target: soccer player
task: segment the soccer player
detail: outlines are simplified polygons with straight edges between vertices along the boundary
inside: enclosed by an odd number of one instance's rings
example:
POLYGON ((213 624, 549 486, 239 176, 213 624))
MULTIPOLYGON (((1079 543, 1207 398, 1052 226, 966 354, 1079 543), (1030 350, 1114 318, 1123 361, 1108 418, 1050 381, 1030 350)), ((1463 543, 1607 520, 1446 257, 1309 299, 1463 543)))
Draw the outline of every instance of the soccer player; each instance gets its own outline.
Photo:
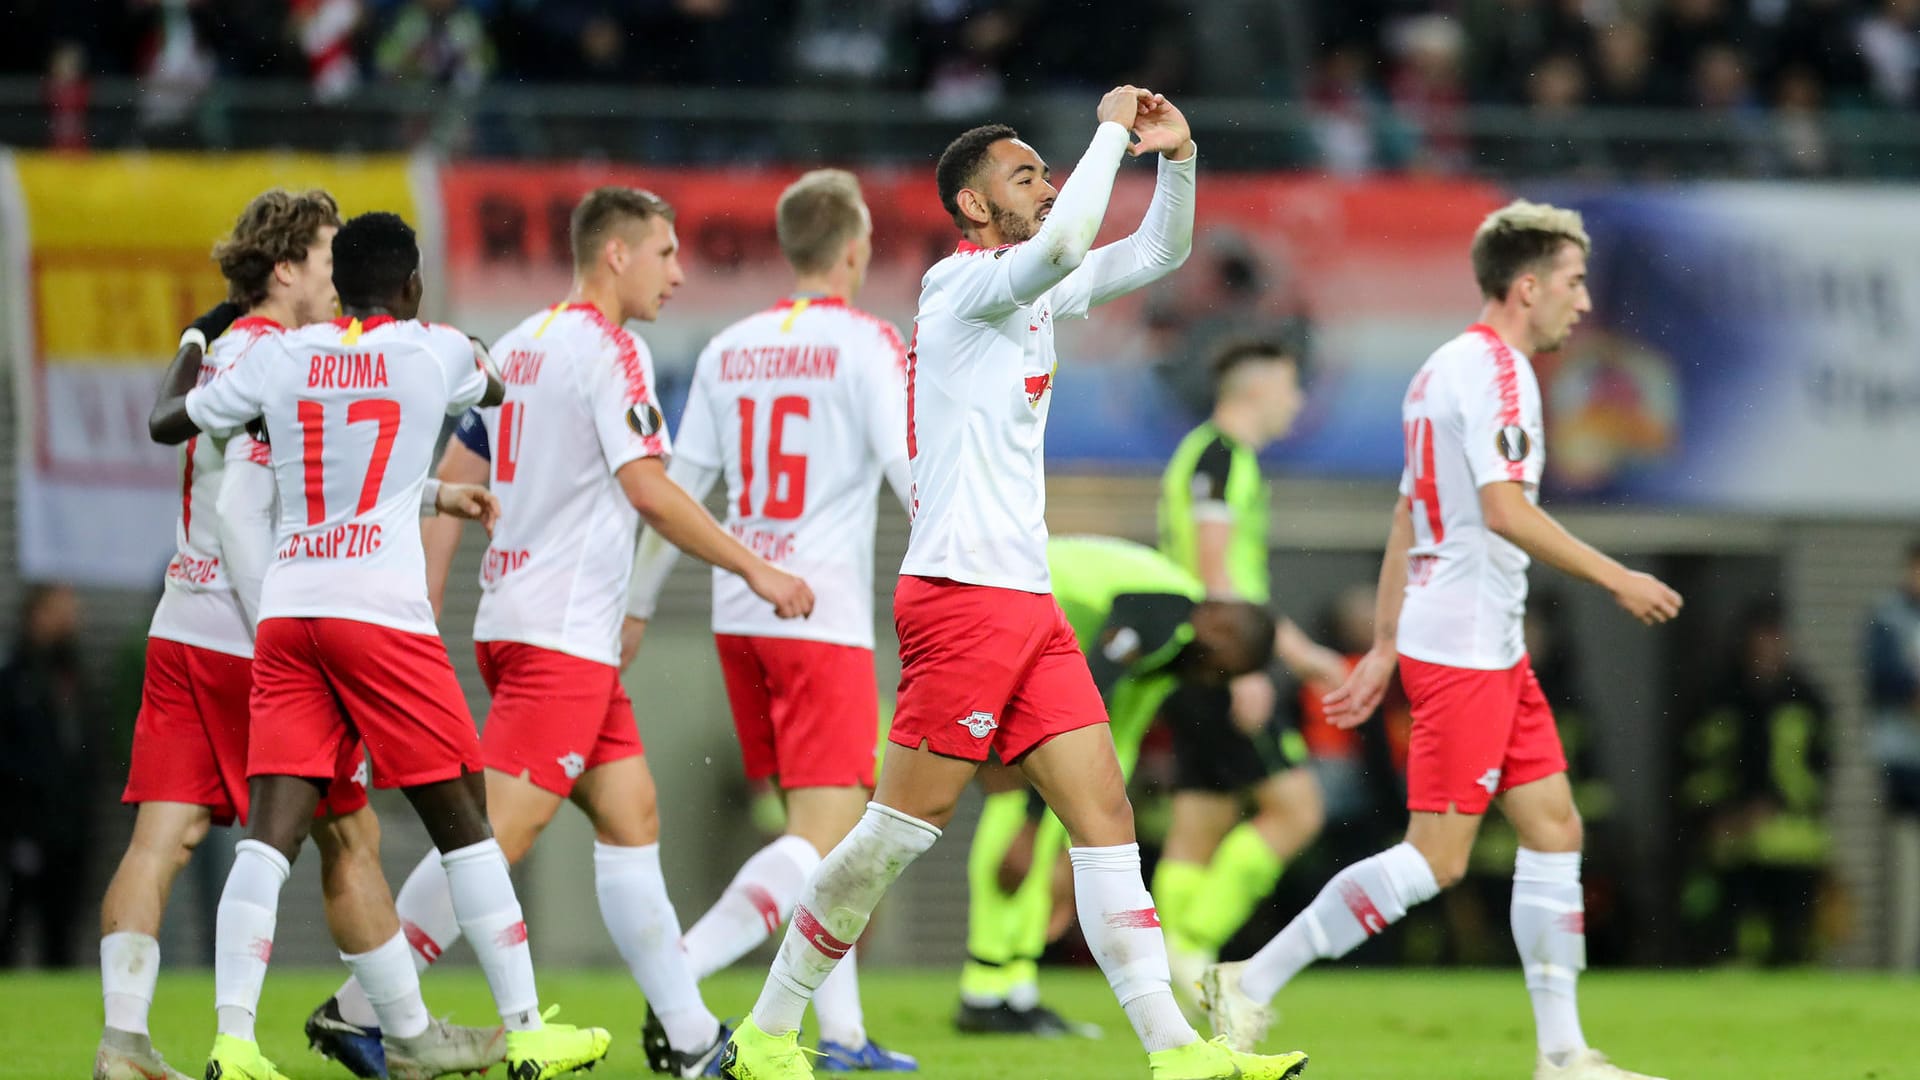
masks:
MULTIPOLYGON (((333 278, 345 316, 260 342, 247 357, 195 388, 200 366, 190 359, 170 367, 149 424, 155 441, 177 444, 201 431, 225 434, 263 416, 279 499, 278 551, 262 586, 251 708, 258 718, 248 751, 252 814, 248 839, 241 841, 218 909, 215 975, 218 1032, 206 1071, 227 1080, 279 1080, 254 1038, 254 1019, 271 949, 279 895, 343 746, 364 737, 380 784, 404 789, 442 855, 459 919, 475 948, 507 1029, 505 1061, 515 1079, 559 1076, 601 1060, 611 1039, 605 1030, 543 1024, 522 912, 487 820, 477 737, 431 616, 417 513, 442 415, 499 398, 502 389, 480 350, 460 331, 415 321, 422 289, 414 231, 395 215, 371 212, 348 221, 333 238, 333 278)), ((406 940, 398 932, 375 952, 348 960, 380 1016, 389 1045, 403 1046, 429 1028, 406 940)))
POLYGON ((976 769, 992 752, 1022 768, 1072 836, 1078 913, 1089 944, 1147 1050, 1157 1079, 1296 1075, 1305 1056, 1253 1057, 1198 1038, 1173 1002, 1157 919, 1143 883, 1132 820, 1099 693, 1050 588, 1046 562, 1042 447, 1054 376, 1054 319, 1078 316, 1167 274, 1191 249, 1195 149, 1183 115, 1163 97, 1129 86, 1111 90, 1098 104, 1099 129, 1068 183, 1056 194, 1040 156, 1005 125, 975 128, 948 145, 935 171, 941 198, 965 239, 925 275, 908 371, 908 442, 915 518, 894 606, 904 668, 887 756, 874 799, 853 831, 823 861, 806 884, 760 998, 729 1044, 723 1075, 739 1080, 784 1080, 812 1075, 796 1033, 808 999, 857 940, 886 888, 935 841, 976 769), (1127 152, 1160 155, 1157 189, 1139 231, 1119 242, 1091 251, 1121 158, 1127 152))
MULTIPOLYGON (((241 432, 227 439, 196 435, 185 446, 177 547, 149 633, 143 691, 124 801, 138 805, 133 836, 102 903, 101 967, 106 1023, 95 1061, 94 1080, 185 1080, 152 1049, 147 1020, 160 965, 156 934, 173 882, 211 826, 247 818, 248 700, 261 579, 272 557, 274 492, 267 447, 241 432)), ((199 353, 208 375, 240 362, 262 339, 330 317, 334 307, 331 242, 340 222, 335 202, 326 192, 271 190, 253 199, 213 253, 233 297, 197 321, 182 337, 182 348, 199 353)), ((399 931, 379 862, 377 821, 367 804, 358 743, 344 746, 313 833, 322 860, 322 885, 335 938, 349 957, 374 950, 399 931)), ((407 1047, 396 1047, 396 1076, 485 1068, 499 1059, 499 1032, 435 1024, 407 1047)))
MULTIPOLYGON (((744 579, 761 599, 748 601, 785 619, 810 613, 814 598, 804 581, 773 566, 735 539, 666 474, 669 434, 658 404, 650 354, 624 322, 654 320, 682 278, 671 206, 650 192, 609 186, 588 193, 574 209, 569 230, 576 274, 568 299, 527 318, 495 343, 506 385, 505 400, 479 419, 503 516, 484 558, 474 634, 480 669, 493 699, 480 744, 491 820, 508 863, 518 862, 569 798, 585 812, 595 828, 595 887, 604 923, 645 996, 666 1044, 652 1051, 662 1072, 701 1076, 719 1057, 727 1032, 705 1005, 681 944, 681 928, 661 874, 657 798, 631 704, 618 679, 622 620, 639 523, 644 519, 674 543, 744 579)), ((431 960, 462 934, 447 875, 430 855, 410 874, 397 903, 422 960, 431 960)), ((477 427, 468 423, 443 456, 442 478, 487 480, 488 460, 467 446, 477 427)), ((431 588, 441 591, 460 526, 443 522, 434 526, 431 588)), ((349 985, 338 996, 350 1018, 365 987, 349 985)))
MULTIPOLYGON (((1286 862, 1312 842, 1322 826, 1324 807, 1318 781, 1306 767, 1306 744, 1278 704, 1274 677, 1263 669, 1240 676, 1226 686, 1186 684, 1169 695, 1161 713, 1173 736, 1175 771, 1172 819, 1151 887, 1166 935, 1174 987, 1184 1003, 1194 1003, 1200 974, 1276 885, 1286 862), (1242 823, 1241 808, 1249 793, 1257 811, 1242 823)), ((1210 418, 1182 439, 1164 473, 1159 511, 1160 548, 1203 581, 1209 595, 1267 604, 1271 598, 1267 531, 1272 499, 1256 455, 1289 431, 1303 403, 1298 355, 1278 341, 1247 340, 1228 343, 1213 358, 1215 405, 1210 418)), ((1297 670, 1336 686, 1346 674, 1339 656, 1312 643, 1289 618, 1280 620, 1279 653, 1297 670)))
MULTIPOLYGON (((1162 553, 1127 541, 1097 537, 1055 537, 1046 543, 1053 592, 1075 633, 1106 704, 1122 773, 1131 777, 1141 741, 1170 694, 1185 686, 1225 686, 1228 678, 1259 669, 1271 659, 1277 632, 1272 617, 1257 605, 1242 600, 1208 599, 1199 578, 1162 553)), ((1010 768, 992 765, 979 774, 987 795, 969 854, 968 962, 963 970, 957 1027, 963 1032, 1051 1035, 1086 1032, 1086 1026, 1070 1024, 1039 1003, 1036 963, 1047 942, 1053 905, 1053 867, 1067 840, 1063 828, 1010 768)))
MULTIPOLYGON (((905 437, 904 345, 890 324, 852 306, 871 259, 871 217, 854 175, 833 169, 807 173, 783 192, 776 209, 777 234, 796 281, 788 298, 721 331, 700 355, 668 475, 700 500, 723 475, 727 486, 727 529, 775 562, 819 587, 819 602, 808 620, 780 620, 736 575, 716 569, 712 576, 713 629, 748 778, 776 781, 787 803, 787 833, 748 859, 714 906, 687 931, 684 949, 699 979, 736 962, 787 920, 804 882, 827 852, 857 824, 873 788, 879 721, 873 650, 872 591, 876 490, 884 475, 905 509, 911 496, 905 437)), ((886 1049, 866 1036, 854 961, 850 953, 817 994, 820 1068, 832 1071, 916 1071, 916 1059, 886 1049)), ((635 561, 628 614, 628 640, 637 646, 678 550, 650 529, 635 561)))
POLYGON ((1470 262, 1485 301, 1479 322, 1432 354, 1414 377, 1403 401, 1405 464, 1378 586, 1374 645, 1326 701, 1328 720, 1339 727, 1356 727, 1376 710, 1397 664, 1414 715, 1407 776, 1410 822, 1404 843, 1342 870, 1301 914, 1249 961, 1207 968, 1202 987, 1216 1030, 1238 1046, 1258 1042, 1271 1019, 1266 1004, 1291 978, 1317 959, 1341 957, 1462 877, 1482 816, 1495 799, 1520 836, 1510 918, 1537 1024, 1536 1080, 1650 1080, 1612 1065, 1584 1042, 1574 994, 1585 959, 1580 857, 1582 833, 1552 715, 1525 654, 1522 623, 1530 558, 1604 587, 1629 614, 1651 625, 1677 617, 1682 597, 1655 577, 1628 569, 1571 535, 1536 505, 1544 455, 1541 401, 1529 356, 1558 348, 1590 304, 1585 275, 1590 243, 1578 213, 1519 200, 1489 215, 1473 237, 1470 262))

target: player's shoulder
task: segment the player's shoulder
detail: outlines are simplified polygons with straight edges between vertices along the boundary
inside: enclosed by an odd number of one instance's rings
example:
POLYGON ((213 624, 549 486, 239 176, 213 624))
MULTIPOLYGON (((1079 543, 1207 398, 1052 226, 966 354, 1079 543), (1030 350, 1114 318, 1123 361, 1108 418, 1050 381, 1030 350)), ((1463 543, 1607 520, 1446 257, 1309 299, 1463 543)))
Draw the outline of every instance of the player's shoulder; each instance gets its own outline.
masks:
POLYGON ((1017 243, 991 248, 985 248, 963 239, 952 253, 938 261, 927 271, 923 279, 923 285, 932 286, 957 278, 979 273, 992 273, 997 265, 1017 248, 1017 243))
POLYGON ((205 352, 205 365, 222 368, 251 353, 264 338, 277 340, 287 333, 287 328, 271 319, 249 315, 237 320, 208 346, 205 352))

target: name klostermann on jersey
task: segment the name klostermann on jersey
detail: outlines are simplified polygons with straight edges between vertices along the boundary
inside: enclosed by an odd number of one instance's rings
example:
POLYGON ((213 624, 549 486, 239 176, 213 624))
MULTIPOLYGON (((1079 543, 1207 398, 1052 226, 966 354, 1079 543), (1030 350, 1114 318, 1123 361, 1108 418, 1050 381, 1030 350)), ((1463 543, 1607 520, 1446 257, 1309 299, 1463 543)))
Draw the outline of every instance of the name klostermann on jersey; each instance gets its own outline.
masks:
POLYGON ((720 353, 720 381, 727 382, 761 379, 832 379, 837 371, 839 348, 832 346, 808 345, 782 345, 751 348, 725 349, 720 353))

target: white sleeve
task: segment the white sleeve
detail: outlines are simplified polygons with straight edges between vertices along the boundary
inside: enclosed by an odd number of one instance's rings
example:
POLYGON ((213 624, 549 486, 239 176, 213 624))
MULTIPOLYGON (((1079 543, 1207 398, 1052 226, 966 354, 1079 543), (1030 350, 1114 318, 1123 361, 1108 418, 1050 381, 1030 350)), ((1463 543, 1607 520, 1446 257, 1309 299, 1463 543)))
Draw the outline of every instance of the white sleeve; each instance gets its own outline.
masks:
POLYGON ((185 399, 186 414, 202 432, 219 437, 228 437, 261 415, 277 371, 291 371, 295 363, 278 340, 263 338, 204 384, 189 391, 185 399))
POLYGON ((610 335, 587 371, 584 392, 609 473, 629 462, 646 457, 668 457, 671 451, 667 425, 656 396, 650 359, 640 341, 623 331, 617 335, 610 335))
POLYGON ((876 347, 878 351, 865 366, 868 384, 859 390, 869 407, 857 413, 866 417, 868 449, 872 460, 880 466, 887 482, 910 517, 912 510, 912 483, 910 466, 906 451, 906 422, 905 347, 890 326, 878 327, 876 347))
POLYGON ((1183 265, 1191 251, 1194 231, 1197 151, 1181 162, 1160 155, 1154 195, 1138 229, 1127 238, 1092 251, 1081 265, 1066 278, 1056 292, 1052 308, 1056 317, 1084 316, 1089 310, 1149 284, 1183 265))
POLYGON ((488 374, 484 350, 463 332, 450 326, 434 326, 429 328, 434 352, 442 364, 447 382, 447 415, 459 415, 478 404, 485 394, 488 386, 488 374))
POLYGON ((1462 437, 1476 488, 1508 480, 1536 487, 1541 479, 1545 459, 1542 416, 1538 387, 1530 368, 1513 355, 1494 350, 1476 363, 1461 390, 1462 437))
MULTIPOLYGON (((631 574, 626 612, 629 618, 650 619, 656 610, 659 594, 680 553, 679 549, 651 528, 644 528, 638 544, 631 574)), ((697 501, 703 501, 720 476, 720 468, 696 464, 677 454, 668 465, 667 475, 697 501)))
POLYGON ((250 632, 256 627, 263 580, 274 554, 276 492, 272 469, 257 459, 248 444, 262 445, 243 437, 230 440, 225 451, 226 457, 216 502, 217 535, 227 578, 240 605, 250 632))
POLYGON ((949 295, 954 313, 963 319, 995 320, 1040 297, 1080 266, 1090 250, 1103 221, 1117 170, 1131 140, 1127 129, 1114 121, 1100 124, 1089 147, 1059 193, 1045 222, 1031 239, 1000 252, 978 254, 959 260, 944 274, 939 287, 949 295))

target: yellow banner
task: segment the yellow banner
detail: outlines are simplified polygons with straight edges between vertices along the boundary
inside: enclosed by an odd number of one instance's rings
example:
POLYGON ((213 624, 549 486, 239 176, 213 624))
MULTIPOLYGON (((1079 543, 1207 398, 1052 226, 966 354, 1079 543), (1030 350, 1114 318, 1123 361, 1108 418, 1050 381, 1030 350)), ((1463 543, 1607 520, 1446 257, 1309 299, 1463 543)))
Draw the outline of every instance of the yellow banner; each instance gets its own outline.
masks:
POLYGON ((225 295, 225 286, 208 254, 252 197, 267 188, 325 188, 336 197, 345 216, 372 210, 392 210, 418 224, 405 157, 351 159, 299 154, 112 154, 79 156, 19 153, 15 158, 31 236, 30 273, 41 358, 47 365, 108 364, 158 365, 171 356, 181 327, 225 295))

